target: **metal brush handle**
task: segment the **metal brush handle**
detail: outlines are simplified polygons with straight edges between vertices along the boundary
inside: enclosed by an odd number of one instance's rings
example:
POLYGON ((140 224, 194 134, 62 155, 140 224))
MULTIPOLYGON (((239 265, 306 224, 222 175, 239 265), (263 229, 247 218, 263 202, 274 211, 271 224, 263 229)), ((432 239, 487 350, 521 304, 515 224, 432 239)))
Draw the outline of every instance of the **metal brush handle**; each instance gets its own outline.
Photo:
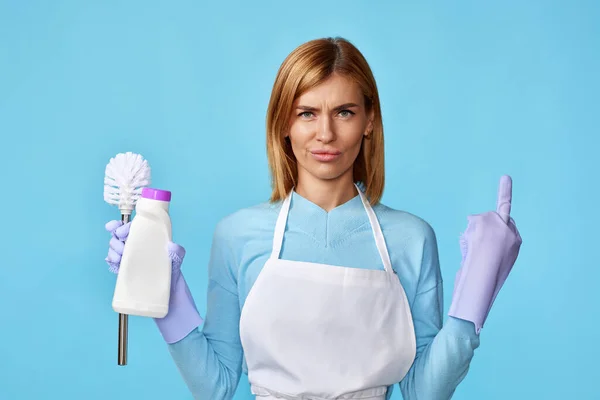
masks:
MULTIPOLYGON (((118 365, 123 366, 127 364, 127 352, 128 330, 128 315, 119 313, 118 336, 118 365)), ((126 214, 122 214, 121 219, 124 225, 130 221, 130 215, 126 214)))

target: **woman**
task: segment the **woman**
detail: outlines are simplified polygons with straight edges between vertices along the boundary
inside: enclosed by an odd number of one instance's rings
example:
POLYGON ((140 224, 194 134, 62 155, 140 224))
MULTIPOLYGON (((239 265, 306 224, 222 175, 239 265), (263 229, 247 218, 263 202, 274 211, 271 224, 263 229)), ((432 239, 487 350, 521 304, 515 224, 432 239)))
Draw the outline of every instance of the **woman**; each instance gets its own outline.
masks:
MULTIPOLYGON (((210 256, 207 313, 205 322, 201 319, 180 269, 186 250, 172 242, 173 284, 169 314, 157 324, 184 379, 196 399, 232 399, 242 371, 247 372, 252 391, 259 399, 388 399, 393 385, 398 382, 405 399, 449 399, 467 372, 475 349, 479 346, 479 332, 496 295, 516 259, 522 241, 509 214, 511 182, 503 179, 499 211, 472 216, 462 242, 464 260, 456 279, 450 316, 442 327, 442 283, 435 234, 428 223, 409 213, 392 209, 380 203, 384 185, 383 127, 376 84, 366 60, 352 44, 340 38, 309 41, 292 52, 282 64, 273 87, 267 118, 267 150, 274 188, 269 202, 241 210, 222 219, 216 227, 210 256)), ((116 271, 129 227, 113 220, 106 227, 113 234, 107 261, 116 271)))

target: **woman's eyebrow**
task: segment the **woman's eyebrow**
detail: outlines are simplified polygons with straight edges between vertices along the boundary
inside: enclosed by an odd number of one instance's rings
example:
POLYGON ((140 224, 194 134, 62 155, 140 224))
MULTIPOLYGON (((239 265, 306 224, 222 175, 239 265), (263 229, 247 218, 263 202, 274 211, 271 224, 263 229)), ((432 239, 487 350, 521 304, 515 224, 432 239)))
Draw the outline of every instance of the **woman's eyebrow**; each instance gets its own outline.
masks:
MULTIPOLYGON (((345 109, 354 107, 358 107, 359 105, 355 103, 345 103, 335 107, 333 110, 335 111, 339 111, 345 109)), ((320 109, 316 107, 302 105, 298 105, 295 109, 306 111, 319 111, 320 109)))

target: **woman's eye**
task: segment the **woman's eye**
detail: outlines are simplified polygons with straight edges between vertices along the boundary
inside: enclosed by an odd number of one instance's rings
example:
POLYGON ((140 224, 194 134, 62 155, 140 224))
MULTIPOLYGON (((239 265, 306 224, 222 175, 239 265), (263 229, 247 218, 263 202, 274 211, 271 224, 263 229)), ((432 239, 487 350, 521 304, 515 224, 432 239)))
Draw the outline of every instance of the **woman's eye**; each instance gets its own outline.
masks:
POLYGON ((340 110, 340 115, 345 118, 349 117, 354 114, 352 111, 348 110, 342 110, 341 112, 340 110))
POLYGON ((303 112, 299 114, 300 117, 305 118, 310 118, 312 116, 312 112, 305 111, 307 112, 303 112))

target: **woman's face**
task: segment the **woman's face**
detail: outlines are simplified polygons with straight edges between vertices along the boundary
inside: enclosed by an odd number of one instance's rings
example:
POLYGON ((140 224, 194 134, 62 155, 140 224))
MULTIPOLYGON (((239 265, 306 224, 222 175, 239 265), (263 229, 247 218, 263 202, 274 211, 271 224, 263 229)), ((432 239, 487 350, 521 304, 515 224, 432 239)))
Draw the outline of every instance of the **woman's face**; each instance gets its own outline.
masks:
POLYGON ((337 180, 348 177, 352 180, 353 166, 354 162, 360 150, 363 137, 372 130, 372 112, 368 116, 365 106, 362 92, 356 83, 344 77, 334 74, 331 78, 314 88, 306 92, 294 102, 288 135, 290 139, 293 152, 297 160, 299 180, 304 180, 310 176, 319 180, 337 180))

